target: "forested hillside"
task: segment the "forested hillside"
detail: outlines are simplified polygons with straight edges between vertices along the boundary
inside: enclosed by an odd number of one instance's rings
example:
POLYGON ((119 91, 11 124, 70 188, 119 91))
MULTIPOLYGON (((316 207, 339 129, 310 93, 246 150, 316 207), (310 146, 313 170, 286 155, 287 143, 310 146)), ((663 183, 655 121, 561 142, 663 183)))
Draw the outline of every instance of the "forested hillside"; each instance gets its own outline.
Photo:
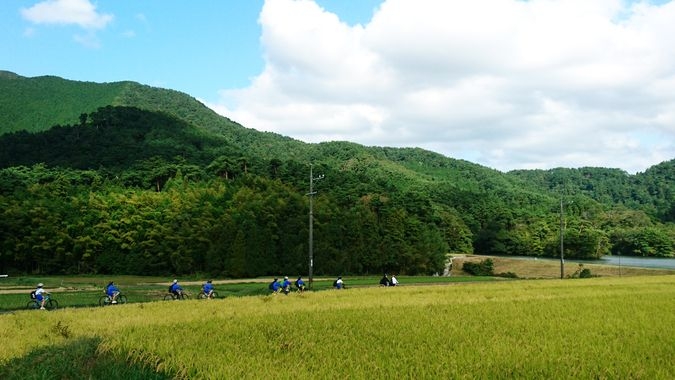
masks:
POLYGON ((248 129, 218 115, 188 95, 129 82, 102 84, 69 81, 53 77, 25 78, 2 71, 0 83, 0 272, 177 274, 201 272, 233 277, 307 273, 308 247, 309 172, 326 177, 314 183, 314 253, 316 274, 351 274, 393 272, 410 274, 442 272, 447 253, 559 256, 561 203, 563 207, 565 257, 594 258, 609 254, 671 257, 675 249, 674 161, 663 163, 633 176, 616 169, 592 168, 501 172, 420 149, 372 147, 346 142, 307 144, 282 136, 248 129))
POLYGON ((228 119, 217 114, 192 97, 176 91, 147 86, 132 82, 98 83, 73 81, 51 76, 28 78, 5 71, 0 71, 0 112, 0 134, 25 130, 32 133, 46 130, 56 125, 69 125, 78 120, 82 115, 97 111, 100 107, 115 106, 128 106, 150 111, 159 111, 183 120, 198 128, 218 134, 225 138, 228 142, 252 149, 268 158, 277 157, 306 157, 305 145, 298 141, 272 133, 265 133, 246 128, 228 119))

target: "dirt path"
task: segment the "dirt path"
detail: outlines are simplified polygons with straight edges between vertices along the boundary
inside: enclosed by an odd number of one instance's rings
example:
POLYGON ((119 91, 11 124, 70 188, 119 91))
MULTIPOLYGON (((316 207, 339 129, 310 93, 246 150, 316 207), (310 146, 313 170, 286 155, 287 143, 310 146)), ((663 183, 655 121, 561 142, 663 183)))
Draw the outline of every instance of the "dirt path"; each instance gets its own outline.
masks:
MULTIPOLYGON (((97 287, 81 287, 75 288, 67 287, 69 288, 61 287, 55 288, 50 288, 46 291, 57 293, 68 292, 89 291, 102 290, 97 287)), ((34 288, 31 287, 27 288, 0 289, 0 294, 24 294, 28 295, 34 288)))

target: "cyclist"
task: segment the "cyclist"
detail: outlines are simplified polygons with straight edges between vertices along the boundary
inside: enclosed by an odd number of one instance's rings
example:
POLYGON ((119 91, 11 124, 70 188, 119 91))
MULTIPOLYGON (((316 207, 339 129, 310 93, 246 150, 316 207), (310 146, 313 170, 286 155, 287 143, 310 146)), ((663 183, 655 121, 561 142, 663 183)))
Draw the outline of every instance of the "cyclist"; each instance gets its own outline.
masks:
POLYGON ((119 296, 120 292, 118 288, 115 285, 113 281, 110 281, 106 287, 106 295, 110 298, 111 302, 111 304, 117 304, 117 297, 119 296))
POLYGON ((344 288, 344 283, 341 276, 340 276, 334 281, 333 286, 335 289, 339 290, 344 288))
POLYGON ((212 283, 212 280, 208 280, 207 282, 203 284, 202 288, 202 292, 205 294, 206 298, 210 298, 209 299, 213 297, 214 287, 212 283))
POLYGON ((304 292, 305 288, 305 284, 301 277, 302 276, 298 276, 297 280, 295 281, 295 285, 299 292, 304 292))
POLYGON ((169 292, 174 295, 176 299, 180 299, 183 293, 183 291, 182 287, 178 284, 178 280, 174 279, 171 286, 169 288, 169 292))
POLYGON ((51 293, 48 293, 44 288, 43 289, 44 285, 43 283, 38 283, 35 292, 36 299, 40 305, 40 310, 45 310, 45 304, 47 300, 47 296, 51 293))
POLYGON ((397 286, 399 283, 395 276, 393 275, 392 274, 391 281, 391 286, 397 286))
POLYGON ((281 284, 279 283, 278 278, 275 277, 273 281, 269 284, 268 288, 273 292, 271 293, 277 293, 279 292, 281 288, 281 284))
POLYGON ((285 275, 284 280, 281 285, 282 290, 286 295, 290 292, 291 288, 291 283, 287 275, 286 277, 285 275))

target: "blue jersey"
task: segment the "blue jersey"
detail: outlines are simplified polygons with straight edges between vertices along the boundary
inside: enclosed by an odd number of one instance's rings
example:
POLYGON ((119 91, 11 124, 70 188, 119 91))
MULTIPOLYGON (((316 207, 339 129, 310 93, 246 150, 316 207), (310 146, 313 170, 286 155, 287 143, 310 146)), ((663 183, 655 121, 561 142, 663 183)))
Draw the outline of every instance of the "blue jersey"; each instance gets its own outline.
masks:
POLYGON ((296 283, 296 287, 300 288, 304 286, 305 286, 305 284, 303 280, 301 279, 297 279, 295 285, 296 283))
POLYGON ((119 290, 115 285, 111 284, 110 286, 109 284, 106 290, 106 294, 109 296, 113 296, 115 292, 119 292, 119 290))
POLYGON ((274 281, 271 285, 271 290, 275 291, 275 292, 279 290, 281 286, 281 285, 278 281, 274 281))
POLYGON ((214 289, 214 285, 213 287, 212 283, 205 283, 203 286, 203 291, 206 295, 214 289))
POLYGON ((182 291, 182 288, 176 283, 175 283, 171 285, 171 292, 175 293, 179 291, 182 291))
POLYGON ((282 288, 284 288, 285 289, 290 287, 291 286, 291 282, 287 279, 285 279, 282 284, 282 288))

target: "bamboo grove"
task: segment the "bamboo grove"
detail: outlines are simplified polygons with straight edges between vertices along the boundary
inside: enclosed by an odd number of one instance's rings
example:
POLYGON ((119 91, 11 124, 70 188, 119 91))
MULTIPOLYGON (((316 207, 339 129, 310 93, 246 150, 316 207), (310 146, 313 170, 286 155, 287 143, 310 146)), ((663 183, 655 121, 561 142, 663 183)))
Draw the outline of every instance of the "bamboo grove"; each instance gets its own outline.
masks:
MULTIPOLYGON (((154 274, 203 272, 238 277, 272 274, 300 274, 306 272, 308 224, 306 196, 279 181, 250 176, 234 181, 219 179, 207 182, 189 182, 179 172, 165 184, 161 191, 121 188, 107 184, 92 172, 62 172, 38 166, 31 168, 14 168, 15 173, 42 180, 0 197, 1 211, 2 270, 44 273, 113 273, 154 274)), ((318 273, 353 273, 376 272, 386 268, 411 273, 427 273, 442 270, 447 246, 437 227, 397 207, 374 209, 372 204, 364 199, 341 211, 327 196, 318 195, 315 200, 315 260, 318 273)), ((10 170, 4 169, 4 180, 10 170)))

